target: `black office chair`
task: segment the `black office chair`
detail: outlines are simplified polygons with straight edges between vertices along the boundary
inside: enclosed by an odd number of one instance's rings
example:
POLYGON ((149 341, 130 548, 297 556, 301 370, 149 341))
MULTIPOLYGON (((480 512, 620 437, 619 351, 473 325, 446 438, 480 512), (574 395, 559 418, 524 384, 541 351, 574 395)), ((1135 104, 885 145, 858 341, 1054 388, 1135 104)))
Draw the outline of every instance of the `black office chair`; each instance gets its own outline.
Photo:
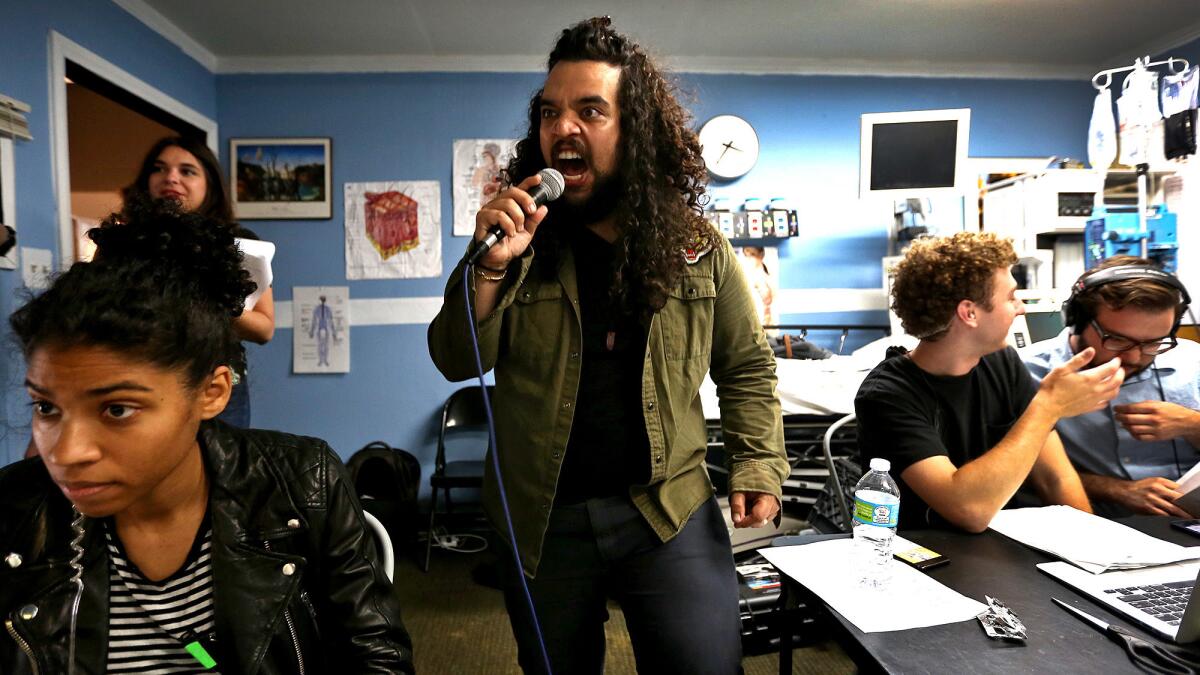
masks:
MULTIPOLYGON (((430 479, 432 494, 429 525, 423 570, 428 572, 434 539, 439 489, 444 491, 448 515, 454 510, 450 490, 456 488, 471 488, 478 489, 482 487, 486 454, 490 444, 484 446, 485 452, 480 454, 478 459, 446 461, 446 444, 447 432, 487 430, 487 418, 480 386, 461 388, 449 397, 443 407, 439 432, 435 467, 430 479)), ((489 385, 486 390, 490 401, 495 386, 489 385)))
POLYGON ((854 488, 862 475, 856 441, 856 436, 838 432, 849 424, 852 431, 857 417, 853 414, 848 414, 830 425, 823 438, 823 453, 829 476, 810 513, 809 520, 812 527, 821 533, 843 533, 852 531, 852 513, 854 506, 854 488), (838 443, 839 451, 848 456, 834 457, 832 449, 833 443, 838 443))

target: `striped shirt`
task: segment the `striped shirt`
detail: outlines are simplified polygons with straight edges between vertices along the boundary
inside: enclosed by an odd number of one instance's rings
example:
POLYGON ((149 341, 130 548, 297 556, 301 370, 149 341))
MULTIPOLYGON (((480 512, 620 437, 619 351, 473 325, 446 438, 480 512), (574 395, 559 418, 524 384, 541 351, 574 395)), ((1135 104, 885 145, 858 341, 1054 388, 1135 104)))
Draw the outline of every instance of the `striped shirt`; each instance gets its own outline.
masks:
POLYGON ((110 562, 110 599, 107 673, 217 673, 217 669, 205 670, 198 660, 186 651, 185 645, 200 636, 211 637, 215 627, 211 559, 212 529, 206 517, 184 563, 177 572, 158 582, 150 581, 128 560, 111 519, 106 521, 105 533, 110 562))

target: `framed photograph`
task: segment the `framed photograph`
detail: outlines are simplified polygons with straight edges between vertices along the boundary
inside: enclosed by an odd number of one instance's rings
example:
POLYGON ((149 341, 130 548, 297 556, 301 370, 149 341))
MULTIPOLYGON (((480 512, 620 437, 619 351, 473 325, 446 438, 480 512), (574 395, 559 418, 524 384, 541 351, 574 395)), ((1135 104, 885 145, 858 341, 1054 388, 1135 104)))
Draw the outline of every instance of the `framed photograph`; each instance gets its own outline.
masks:
POLYGON ((326 138, 230 138, 230 191, 235 217, 241 220, 264 219, 328 219, 332 217, 331 166, 331 140, 326 138))

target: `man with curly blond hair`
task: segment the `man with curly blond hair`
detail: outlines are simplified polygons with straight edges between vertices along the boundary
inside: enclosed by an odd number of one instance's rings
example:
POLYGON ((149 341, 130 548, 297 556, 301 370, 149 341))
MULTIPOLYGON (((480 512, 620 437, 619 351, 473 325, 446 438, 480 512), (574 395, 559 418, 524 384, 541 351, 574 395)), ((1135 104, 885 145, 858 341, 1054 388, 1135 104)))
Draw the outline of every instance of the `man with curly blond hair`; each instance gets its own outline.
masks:
POLYGON ((1123 377, 1117 360, 1080 373, 1094 356, 1090 348, 1048 374, 1039 387, 1006 340, 1013 319, 1024 312, 1010 269, 1017 259, 1010 242, 990 234, 964 232, 948 237, 917 240, 897 267, 892 306, 906 331, 920 340, 913 352, 895 350, 867 376, 855 400, 863 464, 874 456, 889 459, 901 489, 900 527, 952 526, 976 533, 985 530, 994 515, 1013 500, 1026 480, 1043 504, 1067 504, 1089 512, 1092 507, 1053 427, 1059 419, 1102 408, 1116 395, 1123 377))

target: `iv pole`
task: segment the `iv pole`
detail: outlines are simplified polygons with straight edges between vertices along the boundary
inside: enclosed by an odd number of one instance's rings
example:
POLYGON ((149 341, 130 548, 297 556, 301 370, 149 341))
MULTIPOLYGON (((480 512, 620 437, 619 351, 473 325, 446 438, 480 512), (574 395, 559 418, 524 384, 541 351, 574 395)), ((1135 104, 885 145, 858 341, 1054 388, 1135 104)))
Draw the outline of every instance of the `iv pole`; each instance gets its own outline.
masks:
MULTIPOLYGON (((1174 75, 1187 71, 1190 65, 1186 59, 1171 57, 1160 61, 1150 62, 1148 56, 1136 59, 1134 66, 1129 66, 1102 70, 1096 73, 1092 78, 1093 87, 1100 91, 1107 89, 1112 83, 1112 75, 1116 73, 1132 71, 1139 69, 1149 69, 1155 66, 1166 65, 1174 75), (1180 66, 1179 70, 1174 69, 1176 65, 1180 66)), ((1146 223, 1146 211, 1149 187, 1148 182, 1149 164, 1144 162, 1136 165, 1138 193, 1137 202, 1137 218, 1140 241, 1140 257, 1148 258, 1148 233, 1146 223)))

